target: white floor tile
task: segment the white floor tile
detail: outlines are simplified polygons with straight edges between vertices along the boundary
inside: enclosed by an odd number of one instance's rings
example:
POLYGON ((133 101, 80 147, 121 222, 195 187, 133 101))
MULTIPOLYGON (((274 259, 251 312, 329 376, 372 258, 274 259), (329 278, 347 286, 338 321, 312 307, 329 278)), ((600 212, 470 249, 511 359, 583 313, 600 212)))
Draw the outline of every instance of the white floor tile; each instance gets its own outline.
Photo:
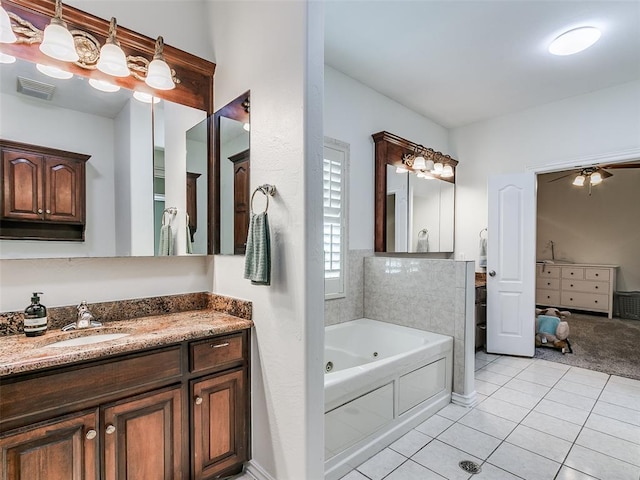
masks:
POLYGON ((394 470, 406 460, 404 456, 388 448, 386 448, 359 466, 357 470, 372 480, 380 480, 386 476, 394 470))
POLYGON ((507 376, 512 377, 518 374, 523 368, 518 368, 496 362, 493 362, 485 367, 485 370, 507 376))
POLYGON ((515 377, 517 379, 531 382, 535 383, 549 387, 553 387, 557 383, 559 379, 554 376, 547 375, 546 373, 539 371, 532 370, 526 369, 515 377))
POLYGON ((450 427, 454 422, 444 417, 438 415, 434 415, 428 419, 414 429, 424 434, 434 438, 438 436, 443 431, 450 427))
POLYGON ((583 428, 576 441, 577 444, 598 452, 640 467, 640 444, 634 443, 587 428, 583 428))
POLYGON ((610 382, 614 383, 618 383, 635 386, 640 388, 640 380, 632 379, 629 378, 612 375, 609 380, 610 382))
POLYGON ((557 462, 562 463, 571 448, 572 443, 559 438, 523 425, 520 425, 507 437, 506 441, 529 451, 540 455, 557 462))
POLYGON ((472 480, 520 480, 520 477, 517 477, 508 472, 486 462, 482 465, 480 474, 476 474, 471 477, 472 480))
POLYGON ((487 396, 492 394, 501 387, 498 385, 480 380, 475 378, 475 388, 476 392, 480 393, 487 396))
POLYGON ((481 460, 455 448, 445 444, 435 439, 427 445, 413 456, 412 460, 450 480, 466 480, 471 476, 459 467, 459 462, 463 460, 470 460, 480 464, 481 460))
POLYGON ((541 400, 542 396, 532 395, 534 394, 525 393, 505 387, 503 387, 494 393, 491 397, 497 399, 502 400, 515 405, 529 409, 531 409, 541 400))
POLYGON ((476 371, 486 366, 489 362, 481 360, 477 358, 475 360, 475 369, 476 371))
POLYGON ((591 372, 599 375, 585 374, 582 368, 579 372, 573 366, 562 379, 568 381, 598 388, 603 388, 607 382, 609 376, 605 374, 598 372, 591 372))
POLYGON ((549 387, 528 381, 523 380, 515 378, 503 385, 508 388, 526 393, 540 397, 544 396, 551 389, 549 387))
POLYGON ((634 410, 609 403, 601 401, 597 401, 593 409, 592 413, 615 419, 635 425, 640 427, 640 410, 634 410))
POLYGON ((543 414, 574 423, 578 425, 583 425, 587 419, 590 412, 549 400, 543 399, 538 404, 533 410, 543 414))
POLYGON ((571 450, 564 464, 601 480, 638 480, 640 473, 640 468, 578 445, 574 445, 571 450))
POLYGON ((412 430, 406 434, 388 447, 390 448, 408 458, 409 458, 433 439, 429 436, 416 430, 412 430))
POLYGON ((437 437, 438 440, 481 459, 486 459, 495 449, 500 444, 501 440, 461 424, 456 423, 437 437))
POLYGON ((591 476, 574 469, 570 468, 566 466, 562 466, 555 480, 598 480, 591 476))
POLYGON ((540 413, 541 412, 532 411, 522 422, 522 424, 535 429, 559 438, 572 442, 576 439, 581 429, 581 426, 576 424, 540 413))
POLYGON ((408 460, 391 473, 389 476, 385 477, 385 480, 444 480, 444 478, 436 473, 411 460, 408 460))
POLYGON ((475 408, 515 422, 519 422, 526 417, 530 410, 507 402, 489 397, 475 408))
POLYGON ((497 363, 522 369, 534 363, 536 361, 533 359, 520 357, 504 356, 500 356, 495 362, 497 363))
POLYGON ((370 480, 365 476, 356 470, 353 470, 350 472, 345 476, 340 479, 341 480, 370 480))
POLYGON ((485 352, 481 351, 477 352, 475 356, 477 360, 478 359, 491 362, 501 357, 500 356, 500 355, 493 354, 489 354, 485 352))
POLYGON ((557 368, 549 367, 542 363, 536 362, 529 366, 526 370, 528 372, 534 372, 557 380, 564 376, 566 371, 557 368))
POLYGON ((602 391, 602 387, 598 387, 590 386, 570 381, 564 378, 553 387, 556 389, 580 395, 593 399, 597 399, 600 395, 602 391))
POLYGON ((585 425, 585 427, 625 440, 632 442, 636 444, 640 444, 640 427, 617 420, 595 414, 591 414, 585 425))
POLYGON ((636 397, 628 395, 616 393, 605 391, 604 390, 599 398, 599 400, 614 404, 628 408, 640 411, 640 402, 636 397))
POLYGON ((577 408, 588 411, 591 411, 597 400, 573 393, 558 389, 557 385, 546 394, 545 399, 577 408))
POLYGON ((450 404, 440 410, 436 414, 454 421, 456 421, 463 416, 471 410, 469 408, 454 404, 450 404))
POLYGON ((486 370, 486 366, 485 368, 475 372, 475 379, 483 381, 501 386, 508 382, 512 377, 500 374, 486 370))
POLYGON ((623 383, 609 382, 606 386, 604 390, 615 394, 621 394, 630 396, 636 398, 639 403, 640 401, 640 386, 623 383))
POLYGON ((536 359, 535 365, 543 366, 549 368, 560 370, 565 372, 572 368, 568 365, 563 364, 540 359, 536 359))
POLYGON ((601 378, 605 380, 609 378, 609 375, 605 373, 579 367, 571 367, 570 372, 588 376, 601 378))
POLYGON ((554 461, 505 442, 501 444, 495 452, 489 458, 487 462, 527 480, 532 480, 553 479, 560 468, 560 463, 554 461))
POLYGON ((486 395, 479 393, 476 390, 476 395, 477 403, 481 403, 483 401, 487 398, 488 398, 488 395, 486 395))
POLYGON ((509 434, 517 425, 517 423, 475 408, 474 410, 460 419, 459 423, 470 427, 497 438, 501 439, 505 439, 509 434))

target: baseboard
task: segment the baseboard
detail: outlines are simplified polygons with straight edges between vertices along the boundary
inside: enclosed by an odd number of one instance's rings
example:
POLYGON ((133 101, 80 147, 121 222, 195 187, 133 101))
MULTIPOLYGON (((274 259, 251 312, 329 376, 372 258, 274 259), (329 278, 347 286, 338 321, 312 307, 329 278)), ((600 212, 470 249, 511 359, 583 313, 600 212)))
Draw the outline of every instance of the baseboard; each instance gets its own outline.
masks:
POLYGON ((251 459, 246 465, 245 471, 257 480, 277 480, 264 470, 261 466, 257 464, 251 459))
POLYGON ((451 402, 457 405, 470 408, 478 404, 478 398, 475 390, 468 395, 463 395, 453 392, 452 395, 451 402))

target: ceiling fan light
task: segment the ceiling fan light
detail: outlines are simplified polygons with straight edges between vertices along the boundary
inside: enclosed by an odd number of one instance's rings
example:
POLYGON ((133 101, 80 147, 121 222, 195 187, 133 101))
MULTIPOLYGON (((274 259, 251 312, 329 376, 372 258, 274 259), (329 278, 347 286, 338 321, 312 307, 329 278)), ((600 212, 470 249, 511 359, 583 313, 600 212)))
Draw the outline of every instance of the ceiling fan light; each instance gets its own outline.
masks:
POLYGON ((10 19, 5 9, 0 5, 0 43, 14 43, 18 40, 12 28, 10 19))
POLYGON ((572 184, 576 186, 583 186, 585 182, 585 176, 581 174, 577 175, 572 183, 572 184))
POLYGON ((549 47, 549 52, 552 54, 562 56, 574 54, 584 50, 588 48, 598 41, 601 35, 600 31, 596 27, 587 26, 573 29, 562 34, 552 41, 549 47))
POLYGON ((418 155, 420 156, 415 157, 412 168, 415 170, 422 170, 426 169, 426 164, 425 159, 422 155, 418 155))
POLYGON ((596 171, 597 172, 592 173, 590 177, 590 184, 593 185, 597 185, 601 183, 603 179, 602 180, 602 176, 600 172, 596 171))

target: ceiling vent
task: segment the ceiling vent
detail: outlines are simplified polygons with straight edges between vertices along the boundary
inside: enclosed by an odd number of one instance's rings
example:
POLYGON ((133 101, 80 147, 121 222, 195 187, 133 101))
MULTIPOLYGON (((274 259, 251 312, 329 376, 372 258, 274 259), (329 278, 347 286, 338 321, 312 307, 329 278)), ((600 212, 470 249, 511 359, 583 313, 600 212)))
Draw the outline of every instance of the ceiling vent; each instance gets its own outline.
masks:
POLYGON ((22 94, 44 100, 50 101, 52 98, 56 88, 55 86, 34 80, 19 76, 17 78, 17 91, 22 94))

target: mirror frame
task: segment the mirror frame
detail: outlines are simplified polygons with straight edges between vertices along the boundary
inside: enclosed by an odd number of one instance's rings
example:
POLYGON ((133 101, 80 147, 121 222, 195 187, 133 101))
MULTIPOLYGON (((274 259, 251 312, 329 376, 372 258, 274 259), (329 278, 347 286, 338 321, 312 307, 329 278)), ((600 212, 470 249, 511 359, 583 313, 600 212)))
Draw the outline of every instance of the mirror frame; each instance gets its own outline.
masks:
MULTIPOLYGON (((402 159, 405 154, 413 154, 417 148, 422 146, 386 131, 382 131, 372 135, 375 145, 375 169, 374 192, 375 201, 374 226, 374 252, 379 253, 387 253, 386 236, 386 219, 387 165, 399 166, 403 165, 402 159)), ((455 184, 456 172, 458 161, 450 157, 447 162, 452 165, 454 172, 454 176, 450 178, 440 178, 437 180, 455 184)))
MULTIPOLYGON (((2 6, 9 14, 12 21, 12 27, 18 38, 16 44, 0 43, 0 52, 35 63, 45 63, 62 67, 75 75, 90 78, 107 80, 123 88, 147 93, 159 98, 205 111, 207 119, 207 151, 208 199, 207 254, 214 254, 215 227, 212 213, 216 197, 217 187, 214 192, 214 176, 213 127, 211 119, 214 109, 213 103, 215 63, 165 44, 163 52, 166 61, 175 73, 176 88, 169 90, 156 90, 147 86, 141 77, 144 72, 136 72, 137 78, 133 75, 122 78, 109 76, 96 69, 97 57, 87 56, 75 63, 59 62, 43 54, 39 49, 44 29, 55 15, 55 2, 48 0, 2 0, 2 6)), ((90 50, 104 44, 109 34, 110 21, 101 18, 68 5, 63 5, 63 18, 75 39, 87 40, 90 50)), ((127 57, 142 57, 149 61, 154 57, 156 40, 124 27, 118 24, 118 40, 122 49, 127 57)))
POLYGON ((215 197, 214 208, 210 210, 210 216, 213 212, 213 219, 210 220, 214 227, 214 232, 212 237, 214 241, 213 254, 220 254, 221 246, 221 172, 221 161, 220 154, 221 150, 220 137, 221 116, 242 122, 250 122, 250 90, 245 92, 214 113, 213 118, 214 158, 213 181, 213 188, 215 192, 215 197), (245 102, 249 102, 248 106, 245 102))

